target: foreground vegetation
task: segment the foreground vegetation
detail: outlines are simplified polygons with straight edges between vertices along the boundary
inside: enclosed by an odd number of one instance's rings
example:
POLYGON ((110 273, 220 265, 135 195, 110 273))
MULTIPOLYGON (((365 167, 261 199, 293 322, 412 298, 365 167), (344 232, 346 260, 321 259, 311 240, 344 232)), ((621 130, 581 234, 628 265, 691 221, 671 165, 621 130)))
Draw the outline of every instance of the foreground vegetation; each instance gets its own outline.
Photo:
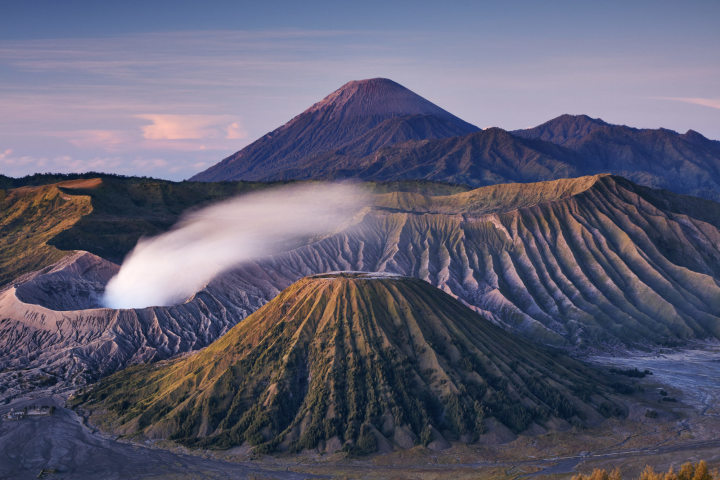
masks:
MULTIPOLYGON (((710 472, 705 461, 701 461, 696 464, 688 463, 683 464, 677 472, 671 467, 667 472, 656 472, 649 464, 640 475, 638 480, 720 480, 720 474, 718 471, 710 472)), ((624 478, 619 468, 616 468, 609 472, 604 469, 595 469, 591 474, 579 474, 572 477, 572 480, 621 480, 624 478)))

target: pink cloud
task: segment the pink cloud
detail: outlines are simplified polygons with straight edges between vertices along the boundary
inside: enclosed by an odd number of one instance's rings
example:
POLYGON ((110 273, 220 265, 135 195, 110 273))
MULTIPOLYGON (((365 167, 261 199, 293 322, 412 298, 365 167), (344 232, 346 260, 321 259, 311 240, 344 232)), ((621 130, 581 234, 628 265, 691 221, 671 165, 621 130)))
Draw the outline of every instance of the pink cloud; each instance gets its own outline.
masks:
POLYGON ((716 109, 720 109, 720 99, 705 98, 695 97, 661 97, 662 99, 667 100, 677 101, 691 104, 703 106, 716 109))
POLYGON ((226 115, 166 114, 142 114, 135 117, 151 122, 150 124, 141 126, 143 137, 148 140, 198 140, 223 138, 232 139, 243 138, 248 135, 242 128, 239 122, 226 115))
POLYGON ((79 130, 72 132, 68 132, 64 135, 68 138, 68 142, 77 147, 82 148, 101 148, 105 150, 118 150, 124 145, 128 144, 131 140, 125 132, 113 130, 79 130))
POLYGON ((225 139, 244 139, 248 137, 248 132, 244 128, 239 122, 236 121, 229 124, 226 129, 227 133, 225 139))

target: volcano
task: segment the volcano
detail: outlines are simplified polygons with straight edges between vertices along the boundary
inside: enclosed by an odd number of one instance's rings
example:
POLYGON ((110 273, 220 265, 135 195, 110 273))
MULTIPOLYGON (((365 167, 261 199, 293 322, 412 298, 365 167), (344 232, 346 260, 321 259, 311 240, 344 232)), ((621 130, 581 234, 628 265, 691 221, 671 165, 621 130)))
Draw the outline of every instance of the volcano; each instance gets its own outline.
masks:
POLYGON ((349 82, 279 128, 265 135, 250 145, 190 179, 200 181, 251 180, 278 180, 298 176, 293 173, 309 168, 314 177, 322 175, 315 164, 317 157, 328 154, 353 152, 354 156, 366 155, 382 147, 411 140, 446 138, 478 131, 477 127, 465 122, 392 80, 379 78, 349 82))
POLYGON ((683 134, 667 129, 643 129, 611 124, 590 116, 565 114, 531 129, 507 131, 495 127, 482 130, 461 120, 402 86, 388 79, 377 78, 348 83, 284 125, 191 179, 201 181, 250 180, 255 181, 325 180, 354 179, 383 182, 416 180, 442 182, 477 187, 506 183, 543 181, 606 173, 622 176, 638 184, 720 201, 720 143, 691 130, 683 134))
POLYGON ((207 348, 186 358, 129 368, 106 378, 73 401, 91 413, 97 422, 120 433, 170 439, 188 446, 223 448, 251 444, 260 452, 316 449, 332 452, 340 449, 359 454, 420 444, 442 446, 452 441, 471 442, 488 431, 521 432, 530 429, 553 429, 594 422, 622 410, 606 397, 601 376, 584 364, 516 338, 442 291, 421 280, 384 273, 337 272, 302 278, 207 348))

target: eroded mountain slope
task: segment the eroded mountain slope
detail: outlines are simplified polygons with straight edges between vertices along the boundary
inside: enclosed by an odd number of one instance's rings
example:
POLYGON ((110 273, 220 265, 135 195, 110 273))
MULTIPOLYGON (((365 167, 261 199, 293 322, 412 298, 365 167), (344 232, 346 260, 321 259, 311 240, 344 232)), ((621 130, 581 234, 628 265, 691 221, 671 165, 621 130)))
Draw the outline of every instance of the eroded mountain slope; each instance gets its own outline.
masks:
POLYGON ((720 204, 651 190, 609 175, 531 184, 498 185, 446 196, 426 196, 410 193, 390 193, 377 196, 375 207, 354 230, 231 272, 222 282, 257 282, 278 287, 278 291, 300 277, 316 272, 343 269, 394 272, 425 279, 507 326, 545 342, 585 346, 612 344, 673 343, 695 338, 717 338, 720 334, 720 231, 720 204))
POLYGON ((368 453, 381 449, 451 441, 473 442, 495 424, 519 433, 535 422, 550 429, 600 420, 599 410, 605 414, 622 412, 605 396, 608 390, 599 372, 561 355, 554 354, 508 334, 445 293, 420 280, 384 274, 345 272, 306 277, 288 288, 209 347, 189 357, 170 362, 128 369, 105 379, 74 400, 95 413, 95 419, 121 433, 172 439, 185 445, 224 448, 246 444, 257 446, 261 451, 314 449, 368 453))
POLYGON ((243 318, 261 306, 272 294, 251 287, 244 291, 207 289, 197 295, 193 301, 172 307, 153 307, 142 309, 114 310, 102 307, 99 302, 106 283, 118 271, 118 266, 88 252, 77 252, 64 258, 54 265, 23 277, 0 291, 0 396, 11 397, 28 390, 45 387, 60 391, 92 381, 132 363, 153 361, 203 347, 216 339, 243 318))
POLYGON ((72 180, 47 186, 27 186, 6 190, 0 189, 0 286, 24 273, 39 269, 57 261, 66 254, 47 243, 53 238, 76 223, 93 210, 89 196, 66 194, 63 189, 75 189, 79 188, 92 189, 97 183, 92 180, 72 180))
MULTIPOLYGON (((166 357, 208 344, 301 277, 329 271, 348 270, 392 272, 423 279, 456 297, 498 324, 538 342, 580 349, 593 349, 679 343, 694 339, 720 338, 720 205, 713 202, 641 187, 616 176, 596 176, 528 184, 504 184, 466 191, 429 184, 375 186, 373 205, 360 215, 354 228, 272 257, 249 262, 221 276, 184 303, 175 307, 122 310, 97 309, 96 299, 112 266, 93 256, 89 267, 71 269, 66 263, 20 279, 0 293, 0 358, 7 369, 32 368, 40 379, 50 376, 60 382, 79 383, 133 362, 166 357)), ((31 382, 26 374, 22 380, 15 378, 5 386, 31 382)), ((104 241, 112 238, 110 227, 104 241)))
POLYGON ((329 154, 348 152, 354 156, 368 154, 381 147, 411 140, 445 138, 475 132, 478 128, 458 118, 392 80, 380 78, 349 82, 272 132, 268 133, 251 144, 206 170, 195 175, 190 179, 200 181, 254 180, 290 180, 323 178, 318 169, 317 157, 329 154))

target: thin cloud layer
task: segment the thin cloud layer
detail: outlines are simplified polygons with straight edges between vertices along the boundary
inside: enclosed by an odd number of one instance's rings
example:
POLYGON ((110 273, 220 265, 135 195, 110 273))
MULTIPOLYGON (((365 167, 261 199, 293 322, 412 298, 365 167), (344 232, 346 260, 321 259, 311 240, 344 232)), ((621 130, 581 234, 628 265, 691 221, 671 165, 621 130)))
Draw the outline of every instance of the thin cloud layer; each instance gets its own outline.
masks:
POLYGON ((720 99, 714 98, 683 97, 661 97, 661 99, 668 100, 676 101, 707 107, 715 109, 720 109, 720 99))
POLYGON ((204 115, 154 114, 142 114, 135 117, 152 122, 148 125, 142 126, 143 139, 152 140, 195 140, 224 138, 229 139, 241 139, 247 137, 246 133, 238 120, 230 120, 231 116, 223 115, 204 115))

